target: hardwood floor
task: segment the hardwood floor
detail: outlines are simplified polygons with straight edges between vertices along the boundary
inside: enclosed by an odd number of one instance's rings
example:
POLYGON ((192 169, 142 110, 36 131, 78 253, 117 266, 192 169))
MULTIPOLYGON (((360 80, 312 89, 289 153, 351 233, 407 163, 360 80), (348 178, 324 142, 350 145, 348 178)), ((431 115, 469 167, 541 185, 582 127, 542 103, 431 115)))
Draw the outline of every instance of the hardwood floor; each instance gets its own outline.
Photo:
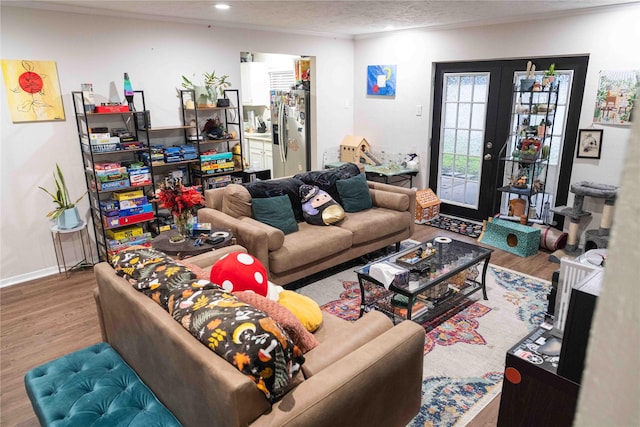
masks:
MULTIPOLYGON (((39 426, 25 390, 23 380, 24 374, 34 367, 71 352, 101 341, 93 293, 95 282, 92 269, 74 272, 68 279, 60 274, 0 289, 0 426, 39 426)), ((547 280, 559 266, 547 260, 549 254, 541 251, 532 257, 524 258, 496 249, 491 258, 491 263, 547 280)), ((468 425, 475 427, 496 426, 499 403, 499 395, 468 425)), ((423 225, 418 225, 412 238, 416 240, 427 240, 437 236, 446 236, 475 243, 477 240, 423 225)))

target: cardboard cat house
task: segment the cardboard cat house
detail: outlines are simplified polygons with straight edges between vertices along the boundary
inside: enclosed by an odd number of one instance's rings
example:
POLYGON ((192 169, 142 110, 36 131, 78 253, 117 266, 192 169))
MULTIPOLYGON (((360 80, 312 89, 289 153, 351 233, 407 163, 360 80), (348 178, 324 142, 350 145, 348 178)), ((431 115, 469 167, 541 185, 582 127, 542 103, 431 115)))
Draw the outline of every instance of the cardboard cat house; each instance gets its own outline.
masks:
POLYGON ((439 215, 441 202, 437 195, 430 189, 429 188, 422 190, 418 190, 416 193, 416 201, 415 222, 419 224, 423 224, 433 219, 439 215))
POLYGON ((373 166, 377 166, 382 163, 376 159, 371 152, 371 146, 365 138, 360 136, 346 135, 342 141, 340 147, 340 162, 367 163, 373 166))

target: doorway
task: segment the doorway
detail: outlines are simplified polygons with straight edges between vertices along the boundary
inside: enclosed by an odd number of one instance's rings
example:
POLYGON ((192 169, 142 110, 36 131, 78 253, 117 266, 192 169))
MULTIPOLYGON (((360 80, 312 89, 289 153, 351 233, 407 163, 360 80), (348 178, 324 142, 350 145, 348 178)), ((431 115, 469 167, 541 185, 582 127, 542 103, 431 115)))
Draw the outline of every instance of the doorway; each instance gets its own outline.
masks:
MULTIPOLYGON (((502 199, 501 194, 496 189, 504 179, 504 161, 499 153, 510 136, 514 82, 526 71, 528 59, 516 60, 440 63, 436 64, 435 71, 431 149, 430 154, 430 187, 435 190, 442 202, 440 211, 445 214, 481 221, 500 212, 502 199)), ((580 111, 581 107, 588 60, 587 56, 580 57, 538 58, 532 60, 539 70, 546 70, 553 62, 565 93, 565 101, 556 114, 557 120, 553 135, 557 150, 549 172, 550 180, 546 190, 551 192, 554 206, 565 204, 567 199, 580 111)), ((562 217, 555 219, 561 223, 562 217)))
POLYGON ((270 177, 275 178, 292 175, 309 170, 311 162, 311 101, 310 97, 311 83, 312 58, 305 56, 249 52, 240 52, 241 70, 241 89, 243 124, 243 150, 246 164, 250 170, 269 172, 270 177))

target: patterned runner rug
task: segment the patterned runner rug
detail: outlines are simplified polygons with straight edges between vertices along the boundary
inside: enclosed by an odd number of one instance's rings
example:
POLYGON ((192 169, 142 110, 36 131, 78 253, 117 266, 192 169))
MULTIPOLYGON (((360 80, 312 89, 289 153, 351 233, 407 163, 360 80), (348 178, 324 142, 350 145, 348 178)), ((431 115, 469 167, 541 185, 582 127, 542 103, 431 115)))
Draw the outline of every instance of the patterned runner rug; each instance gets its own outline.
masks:
MULTIPOLYGON (((546 296, 551 288, 550 282, 518 273, 514 271, 490 265, 487 274, 488 301, 482 300, 481 292, 476 293, 458 309, 454 309, 425 324, 424 370, 423 374, 422 405, 419 413, 410 424, 411 427, 422 426, 463 426, 475 417, 501 390, 506 351, 543 321, 547 306, 546 296)), ((304 287, 297 291, 316 300, 323 310, 342 318, 353 321, 359 317, 360 291, 355 273, 350 269, 304 287)))
POLYGON ((464 235, 476 238, 479 236, 482 231, 482 224, 472 221, 440 214, 439 216, 425 223, 427 225, 438 228, 464 235))

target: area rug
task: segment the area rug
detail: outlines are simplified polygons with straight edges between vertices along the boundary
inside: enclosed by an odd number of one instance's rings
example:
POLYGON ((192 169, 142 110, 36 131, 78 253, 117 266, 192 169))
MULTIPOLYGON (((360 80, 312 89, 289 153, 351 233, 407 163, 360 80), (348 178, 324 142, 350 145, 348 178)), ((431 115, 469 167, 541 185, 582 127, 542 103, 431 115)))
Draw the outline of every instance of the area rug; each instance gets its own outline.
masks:
MULTIPOLYGON (((543 321, 547 306, 546 297, 551 288, 550 282, 491 265, 487 272, 487 301, 481 299, 481 292, 476 293, 458 309, 454 309, 425 324, 424 370, 423 374, 422 405, 419 413, 409 425, 413 427, 420 426, 464 426, 478 414, 501 390, 506 351, 543 321)), ((297 291, 316 300, 323 310, 342 318, 352 321, 357 319, 359 314, 360 292, 356 276, 353 270, 347 270, 302 288, 297 291)))
POLYGON ((464 235, 476 238, 479 236, 482 231, 482 224, 480 223, 440 214, 440 215, 424 224, 427 225, 464 235))

